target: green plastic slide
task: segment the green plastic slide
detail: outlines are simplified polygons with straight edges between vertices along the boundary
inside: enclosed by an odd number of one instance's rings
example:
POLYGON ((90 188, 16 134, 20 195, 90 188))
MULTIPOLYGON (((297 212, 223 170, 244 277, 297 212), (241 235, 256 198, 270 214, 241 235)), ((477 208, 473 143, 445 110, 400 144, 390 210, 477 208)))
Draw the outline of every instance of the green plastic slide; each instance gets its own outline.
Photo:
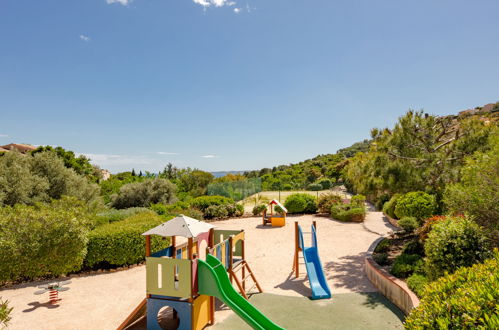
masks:
POLYGON ((253 306, 235 290, 230 281, 227 273, 224 267, 218 259, 211 255, 207 255, 207 261, 198 260, 198 283, 199 293, 216 297, 224 303, 230 308, 248 324, 255 329, 270 330, 279 329, 283 329, 274 323, 253 306))

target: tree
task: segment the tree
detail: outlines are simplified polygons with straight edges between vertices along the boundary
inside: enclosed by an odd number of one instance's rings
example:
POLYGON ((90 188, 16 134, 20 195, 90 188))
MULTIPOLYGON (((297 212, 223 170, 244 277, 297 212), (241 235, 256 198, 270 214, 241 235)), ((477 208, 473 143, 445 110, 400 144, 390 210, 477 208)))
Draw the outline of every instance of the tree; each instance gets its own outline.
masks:
POLYGON ((164 204, 170 204, 176 201, 176 197, 175 195, 176 189, 175 185, 168 180, 160 178, 148 179, 141 182, 136 182, 127 184, 121 187, 118 194, 111 196, 112 206, 119 209, 133 207, 149 207, 150 205, 159 203, 164 204))

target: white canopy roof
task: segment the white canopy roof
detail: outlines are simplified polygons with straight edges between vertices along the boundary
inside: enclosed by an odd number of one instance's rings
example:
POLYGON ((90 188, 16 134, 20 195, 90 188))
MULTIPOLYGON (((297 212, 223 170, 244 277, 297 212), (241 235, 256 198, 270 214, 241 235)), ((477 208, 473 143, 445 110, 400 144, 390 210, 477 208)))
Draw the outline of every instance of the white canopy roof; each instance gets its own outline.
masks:
POLYGON ((196 237, 200 234, 208 231, 212 228, 214 228, 214 226, 204 222, 182 215, 177 217, 149 230, 141 235, 157 235, 165 237, 176 236, 180 236, 188 238, 196 237))
POLYGON ((278 205, 283 211, 287 213, 289 211, 277 200, 273 199, 269 204, 271 204, 278 205))

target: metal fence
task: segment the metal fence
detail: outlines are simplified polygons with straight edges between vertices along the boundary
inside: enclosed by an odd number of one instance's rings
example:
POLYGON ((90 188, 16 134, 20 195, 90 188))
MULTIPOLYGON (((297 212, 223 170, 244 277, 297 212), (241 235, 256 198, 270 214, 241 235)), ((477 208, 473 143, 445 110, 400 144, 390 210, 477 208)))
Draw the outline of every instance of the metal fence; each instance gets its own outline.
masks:
POLYGON ((262 191, 262 184, 260 178, 253 178, 242 181, 238 181, 219 183, 212 183, 208 185, 207 190, 207 195, 218 195, 228 197, 238 201, 261 191, 262 191))

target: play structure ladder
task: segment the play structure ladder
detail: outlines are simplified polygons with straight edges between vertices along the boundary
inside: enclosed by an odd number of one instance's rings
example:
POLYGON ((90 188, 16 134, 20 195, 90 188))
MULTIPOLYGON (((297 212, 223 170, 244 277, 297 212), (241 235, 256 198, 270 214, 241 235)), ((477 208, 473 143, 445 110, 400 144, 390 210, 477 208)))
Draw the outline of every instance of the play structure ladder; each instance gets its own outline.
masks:
POLYGON ((254 274, 246 261, 247 260, 241 260, 238 264, 231 269, 228 270, 230 276, 230 280, 235 282, 240 292, 246 300, 248 299, 248 295, 251 290, 256 286, 256 287, 261 294, 263 291, 256 278, 254 274), (254 284, 250 288, 246 290, 246 281, 251 277, 254 284), (240 281, 237 276, 236 272, 241 270, 242 274, 242 280, 240 281), (247 270, 247 275, 246 273, 247 270))

